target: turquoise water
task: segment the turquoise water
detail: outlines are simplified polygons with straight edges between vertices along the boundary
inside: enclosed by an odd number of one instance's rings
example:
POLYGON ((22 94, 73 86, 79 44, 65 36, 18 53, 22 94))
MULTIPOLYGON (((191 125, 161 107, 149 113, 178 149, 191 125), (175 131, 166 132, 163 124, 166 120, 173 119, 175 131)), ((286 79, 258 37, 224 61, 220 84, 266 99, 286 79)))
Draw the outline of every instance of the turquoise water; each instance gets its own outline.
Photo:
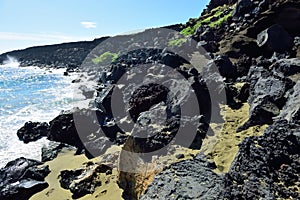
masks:
POLYGON ((74 102, 82 100, 80 97, 74 98, 74 85, 70 82, 77 77, 71 76, 63 76, 64 69, 53 70, 52 72, 37 68, 31 67, 19 67, 17 62, 13 60, 4 65, 0 65, 0 159, 0 167, 2 167, 9 161, 21 156, 34 159, 40 159, 41 152, 40 150, 43 145, 48 143, 46 139, 42 139, 36 142, 25 144, 18 140, 16 133, 19 128, 23 126, 26 121, 34 121, 49 122, 63 110, 70 109, 74 106, 74 102))

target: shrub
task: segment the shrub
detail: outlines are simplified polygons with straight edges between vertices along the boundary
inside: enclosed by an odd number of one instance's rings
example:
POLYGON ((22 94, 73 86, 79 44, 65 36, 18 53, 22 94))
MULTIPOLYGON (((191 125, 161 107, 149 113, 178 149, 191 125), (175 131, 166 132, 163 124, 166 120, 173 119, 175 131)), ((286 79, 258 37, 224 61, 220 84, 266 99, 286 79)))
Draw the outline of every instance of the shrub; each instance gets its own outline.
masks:
POLYGON ((115 62, 117 60, 118 56, 118 54, 109 52, 109 51, 106 52, 97 57, 92 60, 95 64, 101 64, 99 63, 110 64, 111 62, 115 62))

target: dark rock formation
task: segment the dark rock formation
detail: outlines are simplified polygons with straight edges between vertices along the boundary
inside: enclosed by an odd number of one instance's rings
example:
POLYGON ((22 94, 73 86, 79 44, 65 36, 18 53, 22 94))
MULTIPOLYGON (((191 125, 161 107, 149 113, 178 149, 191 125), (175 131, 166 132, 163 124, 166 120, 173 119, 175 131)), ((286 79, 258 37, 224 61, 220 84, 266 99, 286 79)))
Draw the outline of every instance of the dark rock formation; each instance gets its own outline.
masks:
POLYGON ((288 98, 288 100, 281 113, 279 117, 287 120, 290 122, 296 122, 300 124, 300 106, 299 108, 300 102, 300 81, 298 81, 296 85, 295 85, 293 89, 290 93, 291 93, 288 98))
POLYGON ((145 194, 141 198, 141 200, 160 199, 167 199, 165 200, 174 199, 223 199, 224 185, 224 181, 222 176, 215 174, 212 170, 216 167, 214 163, 208 162, 200 153, 197 157, 192 160, 188 160, 179 162, 170 166, 165 169, 160 173, 155 176, 155 179, 149 187, 145 194))
POLYGON ((75 112, 79 112, 79 109, 74 109, 74 110, 62 112, 62 113, 51 121, 49 122, 50 126, 50 130, 48 134, 48 139, 53 141, 65 143, 74 146, 78 147, 82 147, 81 139, 78 135, 74 121, 73 115, 75 112))
POLYGON ((42 162, 46 162, 52 160, 57 157, 58 153, 62 151, 63 149, 68 150, 76 150, 76 148, 72 146, 62 143, 51 141, 50 143, 42 147, 42 162))
POLYGON ((277 61, 277 62, 270 66, 270 69, 283 74, 285 76, 290 76, 295 74, 300 73, 300 59, 298 58, 293 58, 291 59, 282 59, 277 61))
POLYGON ((49 126, 47 123, 33 122, 26 122, 24 126, 17 131, 17 135, 22 142, 27 143, 34 141, 35 141, 43 137, 47 136, 47 134, 49 130, 49 126))
POLYGON ((293 43, 293 39, 287 31, 281 26, 277 24, 274 25, 261 32, 257 37, 257 42, 258 46, 264 48, 265 51, 269 54, 274 52, 283 53, 287 51, 291 50, 293 43))
POLYGON ((87 194, 92 194, 95 190, 96 187, 100 186, 105 183, 101 183, 100 177, 99 177, 101 173, 108 175, 112 173, 112 169, 108 166, 99 164, 88 163, 87 166, 80 168, 82 169, 71 170, 67 170, 61 171, 60 177, 60 181, 61 187, 65 189, 69 189, 73 194, 73 198, 79 198, 84 196, 87 194))
POLYGON ((250 70, 248 75, 248 79, 250 84, 250 96, 248 100, 250 107, 250 113, 249 120, 243 126, 238 129, 240 131, 249 128, 250 126, 267 124, 271 124, 273 121, 273 117, 274 117, 280 114, 280 110, 284 105, 286 101, 285 93, 294 86, 291 80, 272 73, 261 67, 257 67, 253 66, 250 70))
POLYGON ((50 173, 49 167, 47 166, 41 167, 37 167, 43 163, 36 161, 23 158, 19 158, 15 160, 8 163, 4 168, 0 169, 0 199, 6 200, 19 199, 23 199, 25 200, 30 198, 34 194, 48 187, 48 183, 44 182, 44 178, 50 173))
POLYGON ((49 140, 63 143, 77 147, 79 154, 83 149, 87 150, 85 152, 88 157, 93 157, 98 156, 104 152, 108 148, 113 144, 117 142, 121 143, 125 141, 122 138, 122 134, 117 134, 123 132, 112 122, 110 122, 109 116, 98 110, 82 109, 75 108, 72 110, 62 112, 58 117, 57 117, 50 122, 50 130, 48 134, 48 138, 49 140))
POLYGON ((247 102, 248 99, 250 94, 249 95, 250 91, 249 92, 250 88, 250 84, 246 82, 241 89, 239 93, 236 98, 242 102, 247 102))
POLYGON ((299 167, 300 151, 299 147, 300 143, 300 126, 286 121, 277 121, 265 131, 263 136, 259 137, 250 137, 244 140, 239 146, 239 152, 234 161, 226 177, 226 181, 225 198, 230 199, 299 199, 299 189, 298 189, 300 169, 299 167))
POLYGON ((254 4, 253 3, 251 0, 238 0, 236 7, 233 12, 233 17, 236 18, 244 17, 245 14, 249 13, 249 12, 253 7, 254 4))
POLYGON ((219 71, 220 75, 228 79, 235 79, 237 76, 237 71, 236 66, 234 66, 232 62, 229 60, 228 56, 218 56, 214 59, 214 63, 217 67, 219 71))

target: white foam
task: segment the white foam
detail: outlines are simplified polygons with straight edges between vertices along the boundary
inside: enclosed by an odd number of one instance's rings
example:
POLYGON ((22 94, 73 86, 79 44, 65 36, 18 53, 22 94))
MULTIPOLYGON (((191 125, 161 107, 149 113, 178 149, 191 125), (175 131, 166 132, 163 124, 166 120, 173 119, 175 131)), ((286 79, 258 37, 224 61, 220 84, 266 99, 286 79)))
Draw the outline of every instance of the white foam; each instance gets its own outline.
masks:
MULTIPOLYGON (((56 75, 55 81, 50 81, 51 85, 49 88, 31 93, 34 95, 43 95, 47 98, 48 95, 51 100, 45 98, 45 102, 40 102, 37 104, 31 104, 19 109, 16 113, 9 110, 15 105, 11 105, 0 107, 0 112, 5 114, 5 116, 0 116, 0 168, 4 166, 9 161, 19 157, 23 157, 40 160, 41 156, 41 147, 49 142, 44 138, 32 143, 26 144, 19 140, 16 134, 18 129, 23 126, 25 122, 30 121, 48 122, 58 115, 63 110, 69 110, 76 106, 82 108, 87 107, 90 100, 86 100, 78 88, 81 85, 88 85, 94 87, 95 83, 87 81, 88 79, 86 75, 83 76, 72 72, 69 76, 62 76, 66 69, 51 69, 51 72, 48 70, 35 67, 26 67, 26 71, 18 66, 21 72, 14 75, 17 77, 25 77, 29 75, 34 79, 41 75, 56 75), (78 78, 80 75, 81 83, 71 83, 71 81, 78 78)), ((14 92, 13 89, 0 88, 0 92, 14 92)), ((8 64, 1 67, 7 68, 11 67, 15 69, 16 65, 11 66, 12 61, 8 64)), ((9 98, 13 98, 13 93, 9 98)), ((1 77, 5 80, 6 77, 1 77)))

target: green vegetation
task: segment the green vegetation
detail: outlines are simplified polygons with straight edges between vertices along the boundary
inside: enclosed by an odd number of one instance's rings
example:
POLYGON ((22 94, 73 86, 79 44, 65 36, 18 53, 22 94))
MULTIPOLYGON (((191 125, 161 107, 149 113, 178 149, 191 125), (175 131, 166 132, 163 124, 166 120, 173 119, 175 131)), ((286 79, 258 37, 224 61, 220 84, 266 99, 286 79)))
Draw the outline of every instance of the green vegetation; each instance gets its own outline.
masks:
POLYGON ((92 60, 95 64, 103 63, 108 64, 112 62, 115 62, 117 60, 118 56, 118 54, 109 52, 109 51, 106 52, 97 57, 92 60))
POLYGON ((185 36, 191 35, 195 33, 197 28, 201 26, 201 21, 199 21, 193 26, 189 26, 182 30, 183 31, 179 32, 185 36))
POLYGON ((209 24, 210 27, 214 27, 222 25, 222 24, 228 20, 228 18, 232 16, 232 12, 230 12, 230 13, 221 18, 216 21, 213 22, 209 24))
POLYGON ((234 6, 230 7, 226 5, 224 6, 220 6, 216 8, 214 8, 211 12, 196 19, 190 21, 189 24, 192 24, 182 30, 181 33, 182 34, 186 36, 194 34, 196 32, 197 28, 201 26, 202 25, 207 25, 211 27, 214 27, 219 26, 228 20, 229 17, 232 16, 232 13, 234 6), (230 10, 232 11, 228 14, 224 16, 222 16, 225 10, 230 10))
POLYGON ((183 44, 188 40, 185 38, 175 38, 177 39, 173 39, 169 40, 168 45, 172 47, 177 47, 175 46, 179 47, 183 45, 181 44, 183 44))

